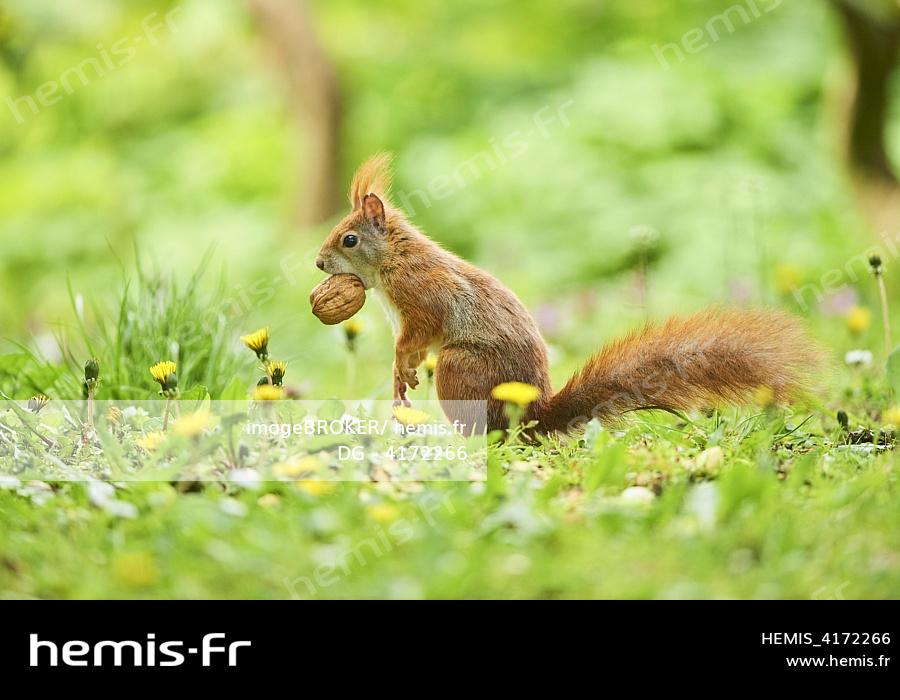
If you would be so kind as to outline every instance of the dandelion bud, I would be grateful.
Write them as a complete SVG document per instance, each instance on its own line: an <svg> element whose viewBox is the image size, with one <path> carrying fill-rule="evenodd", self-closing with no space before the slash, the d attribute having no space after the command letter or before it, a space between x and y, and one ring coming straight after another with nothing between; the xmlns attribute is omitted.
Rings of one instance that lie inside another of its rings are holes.
<svg viewBox="0 0 900 700"><path fill-rule="evenodd" d="M100 369L99 360L92 358L85 363L84 368L83 398L88 399L93 396L97 389L99 384L99 375Z"/></svg>
<svg viewBox="0 0 900 700"><path fill-rule="evenodd" d="M348 347L351 351L354 350L355 340L362 331L362 325L360 321L353 319L344 322L343 327Z"/></svg>
<svg viewBox="0 0 900 700"><path fill-rule="evenodd" d="M39 394L28 400L27 405L28 410L36 414L46 405L49 399L46 395Z"/></svg>
<svg viewBox="0 0 900 700"><path fill-rule="evenodd" d="M883 272L882 261L879 255L874 255L869 258L869 262L871 270L874 275L879 275Z"/></svg>
<svg viewBox="0 0 900 700"><path fill-rule="evenodd" d="M845 431L849 430L849 421L848 414L843 410L839 410L836 415L837 420L842 429Z"/></svg>
<svg viewBox="0 0 900 700"><path fill-rule="evenodd" d="M167 392L171 392L177 389L177 374L173 371L166 379L163 389Z"/></svg>
<svg viewBox="0 0 900 700"><path fill-rule="evenodd" d="M98 360L94 358L90 358L84 365L84 377L86 382L96 381L99 377L100 367Z"/></svg>
<svg viewBox="0 0 900 700"><path fill-rule="evenodd" d="M278 387L282 386L284 377L286 370L286 363L283 361L272 361L268 363L266 368L268 376L271 380L271 385Z"/></svg>

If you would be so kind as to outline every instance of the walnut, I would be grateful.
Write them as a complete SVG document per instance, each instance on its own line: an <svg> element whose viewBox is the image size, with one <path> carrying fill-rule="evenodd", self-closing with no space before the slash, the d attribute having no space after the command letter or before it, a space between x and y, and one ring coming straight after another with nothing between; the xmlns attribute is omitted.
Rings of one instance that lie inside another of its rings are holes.
<svg viewBox="0 0 900 700"><path fill-rule="evenodd" d="M323 281L310 294L310 303L314 314L326 325L335 325L348 319L358 312L364 304L366 297L364 286L360 278L353 274L336 274Z"/></svg>

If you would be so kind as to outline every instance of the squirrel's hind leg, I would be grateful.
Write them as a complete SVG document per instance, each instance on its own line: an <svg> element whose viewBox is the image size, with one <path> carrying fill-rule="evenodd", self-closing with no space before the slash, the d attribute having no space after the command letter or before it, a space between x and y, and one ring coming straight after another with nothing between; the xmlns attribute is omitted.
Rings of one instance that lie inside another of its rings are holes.
<svg viewBox="0 0 900 700"><path fill-rule="evenodd" d="M482 358L476 351L463 347L443 347L438 356L435 372L435 384L438 398L445 414L450 421L457 420L466 426L469 432L481 432L486 427L490 430L506 427L506 420L502 403L491 398L491 389L503 381Z"/></svg>

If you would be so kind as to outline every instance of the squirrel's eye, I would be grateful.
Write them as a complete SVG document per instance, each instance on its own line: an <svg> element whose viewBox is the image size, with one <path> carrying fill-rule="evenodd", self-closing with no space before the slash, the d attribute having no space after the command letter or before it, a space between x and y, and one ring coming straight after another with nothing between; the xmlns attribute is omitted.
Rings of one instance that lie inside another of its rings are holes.
<svg viewBox="0 0 900 700"><path fill-rule="evenodd" d="M343 246L346 247L351 248L357 245L358 241L358 237L353 234L347 234L343 239Z"/></svg>

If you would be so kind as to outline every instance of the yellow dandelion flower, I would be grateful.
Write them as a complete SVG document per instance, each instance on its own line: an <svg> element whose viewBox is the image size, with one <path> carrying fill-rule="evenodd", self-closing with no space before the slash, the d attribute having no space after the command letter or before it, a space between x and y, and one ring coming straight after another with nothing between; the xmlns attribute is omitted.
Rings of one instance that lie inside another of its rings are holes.
<svg viewBox="0 0 900 700"><path fill-rule="evenodd" d="M894 406L884 411L882 415L882 422L888 425L891 425L895 427L900 427L900 405Z"/></svg>
<svg viewBox="0 0 900 700"><path fill-rule="evenodd" d="M521 407L525 407L540 397L540 390L535 386L525 383L515 381L501 384L494 387L491 392L493 398L504 402L516 404Z"/></svg>
<svg viewBox="0 0 900 700"><path fill-rule="evenodd" d="M362 322L356 319L351 319L344 322L343 327L346 336L349 341L353 340L362 332L363 328Z"/></svg>
<svg viewBox="0 0 900 700"><path fill-rule="evenodd" d="M776 287L781 294L788 294L801 285L802 281L802 273L796 268L790 265L784 264L776 266L775 273L775 281Z"/></svg>
<svg viewBox="0 0 900 700"><path fill-rule="evenodd" d="M175 373L177 368L175 362L171 361L161 361L150 367L149 371L155 380L161 384L164 384L170 375Z"/></svg>
<svg viewBox="0 0 900 700"><path fill-rule="evenodd" d="M302 472L297 462L290 461L292 462L281 462L274 465L272 470L274 475L278 477L295 478L299 476Z"/></svg>
<svg viewBox="0 0 900 700"><path fill-rule="evenodd" d="M268 375L271 379L272 385L277 387L282 385L286 370L286 362L278 360L276 361L269 361L266 365L266 370Z"/></svg>
<svg viewBox="0 0 900 700"><path fill-rule="evenodd" d="M269 328L265 327L247 335L241 336L241 341L261 359L265 359L268 354L267 348L269 341Z"/></svg>
<svg viewBox="0 0 900 700"><path fill-rule="evenodd" d="M868 308L860 307L854 307L849 313L846 318L847 327L853 334L859 334L868 329L871 323L872 313Z"/></svg>
<svg viewBox="0 0 900 700"><path fill-rule="evenodd" d="M173 432L184 437L193 438L203 433L212 423L212 416L208 410L201 410L181 416L173 425Z"/></svg>
<svg viewBox="0 0 900 700"><path fill-rule="evenodd" d="M261 402L279 400L282 396L283 390L279 387L268 384L263 384L255 387L252 397L254 401Z"/></svg>
<svg viewBox="0 0 900 700"><path fill-rule="evenodd" d="M400 516L400 511L395 505L387 503L383 503L370 506L365 510L369 518L378 523L383 525L387 525L395 521Z"/></svg>
<svg viewBox="0 0 900 700"><path fill-rule="evenodd" d="M337 487L334 482L315 480L307 480L305 481L299 481L295 482L296 488L308 494L316 497L330 494L335 491Z"/></svg>
<svg viewBox="0 0 900 700"><path fill-rule="evenodd" d="M262 507L267 508L275 507L279 504L281 499L278 495L272 493L268 493L261 496L257 499L257 504Z"/></svg>
<svg viewBox="0 0 900 700"><path fill-rule="evenodd" d="M151 586L156 580L158 575L156 566L153 558L148 552L131 552L121 554L115 558L112 564L113 574L123 583L134 588Z"/></svg>
<svg viewBox="0 0 900 700"><path fill-rule="evenodd" d="M149 452L156 450L165 438L165 433L158 431L148 433L140 438L136 439L135 442L138 446Z"/></svg>
<svg viewBox="0 0 900 700"><path fill-rule="evenodd" d="M430 418L429 414L422 411L401 405L393 407L393 414L397 421L406 426L413 425L418 425L427 422Z"/></svg>
<svg viewBox="0 0 900 700"><path fill-rule="evenodd" d="M775 401L775 394L772 388L768 386L760 386L755 389L753 393L753 398L756 405L765 408L774 405Z"/></svg>
<svg viewBox="0 0 900 700"><path fill-rule="evenodd" d="M437 356L433 353L429 353L426 357L424 362L424 366L430 377L434 374L436 368L437 362Z"/></svg>
<svg viewBox="0 0 900 700"><path fill-rule="evenodd" d="M173 392L177 387L177 370L176 363L172 361L160 361L149 368L151 375L160 385L162 392Z"/></svg>
<svg viewBox="0 0 900 700"><path fill-rule="evenodd" d="M307 456L302 458L276 464L273 468L273 475L280 477L295 478L305 474L315 473L321 470L323 465L318 458L311 456Z"/></svg>

